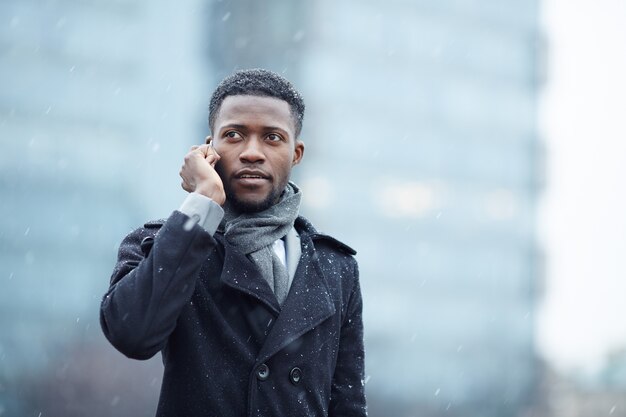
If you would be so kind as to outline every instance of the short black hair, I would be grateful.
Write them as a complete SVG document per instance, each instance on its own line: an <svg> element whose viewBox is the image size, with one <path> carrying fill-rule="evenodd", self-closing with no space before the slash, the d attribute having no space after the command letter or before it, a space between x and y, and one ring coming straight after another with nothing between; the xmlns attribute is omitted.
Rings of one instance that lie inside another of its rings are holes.
<svg viewBox="0 0 626 417"><path fill-rule="evenodd" d="M226 97L237 95L250 95L271 97L283 100L290 105L292 115L294 119L296 137L299 137L301 131L304 116L305 106L302 96L288 80L278 74L268 70L258 69L253 69L239 70L222 80L216 88L211 98L209 108L209 127L213 133L216 118L222 103Z"/></svg>

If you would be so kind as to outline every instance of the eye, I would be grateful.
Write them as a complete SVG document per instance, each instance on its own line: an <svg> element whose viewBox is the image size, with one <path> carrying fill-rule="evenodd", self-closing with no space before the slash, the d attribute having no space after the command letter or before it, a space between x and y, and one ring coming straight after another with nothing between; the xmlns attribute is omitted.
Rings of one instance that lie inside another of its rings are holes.
<svg viewBox="0 0 626 417"><path fill-rule="evenodd" d="M280 135L272 133L267 136L267 139L271 142L278 142L283 140L283 139Z"/></svg>
<svg viewBox="0 0 626 417"><path fill-rule="evenodd" d="M242 137L243 136L236 131L229 131L224 134L225 139L226 138L231 139L241 139Z"/></svg>

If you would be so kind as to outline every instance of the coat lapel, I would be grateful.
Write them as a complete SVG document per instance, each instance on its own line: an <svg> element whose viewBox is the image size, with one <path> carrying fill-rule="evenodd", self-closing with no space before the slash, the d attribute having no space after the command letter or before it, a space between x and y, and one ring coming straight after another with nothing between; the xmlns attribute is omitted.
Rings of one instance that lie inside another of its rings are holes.
<svg viewBox="0 0 626 417"><path fill-rule="evenodd" d="M253 262L248 259L246 255L238 251L223 239L224 248L225 252L224 257L224 265L221 275L221 279L223 283L235 289L245 293L263 303L277 316L280 311L280 307L275 295L266 280L262 278L260 273Z"/></svg>
<svg viewBox="0 0 626 417"><path fill-rule="evenodd" d="M327 282L321 268L310 237L301 235L302 253L290 291L283 305L282 310L266 339L257 359L257 363L262 363L277 352L330 317L335 313L335 308L330 295Z"/></svg>

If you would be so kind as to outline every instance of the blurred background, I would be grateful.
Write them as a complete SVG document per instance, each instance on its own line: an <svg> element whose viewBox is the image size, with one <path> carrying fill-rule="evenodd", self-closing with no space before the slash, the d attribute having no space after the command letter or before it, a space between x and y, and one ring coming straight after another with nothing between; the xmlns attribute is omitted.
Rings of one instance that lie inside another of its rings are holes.
<svg viewBox="0 0 626 417"><path fill-rule="evenodd" d="M206 118L210 94L221 78L239 68L265 67L285 75L303 92L307 106L303 135L307 152L294 177L305 193L303 212L313 223L357 249L365 304L367 393L371 417L447 416L480 417L571 417L626 416L626 264L626 200L622 183L626 175L626 3L621 0L551 0L329 1L182 0L177 2L137 0L2 0L0 8L0 416L153 416L162 374L160 356L145 362L129 360L110 346L100 331L98 313L122 236L148 219L166 217L185 198L177 175L184 153L208 133Z"/></svg>

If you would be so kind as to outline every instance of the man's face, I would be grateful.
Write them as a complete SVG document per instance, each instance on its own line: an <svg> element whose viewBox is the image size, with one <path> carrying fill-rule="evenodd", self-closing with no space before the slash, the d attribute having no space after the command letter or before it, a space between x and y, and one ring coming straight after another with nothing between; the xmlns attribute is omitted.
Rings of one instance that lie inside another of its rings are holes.
<svg viewBox="0 0 626 417"><path fill-rule="evenodd" d="M233 205L235 209L241 212L256 212L268 208L277 202L289 179L292 167L301 161L305 145L295 137L295 125L289 104L282 100L270 97L246 95L227 96L222 103L215 120L212 140L213 146L221 158L216 165L216 169L223 182L227 201Z"/></svg>

